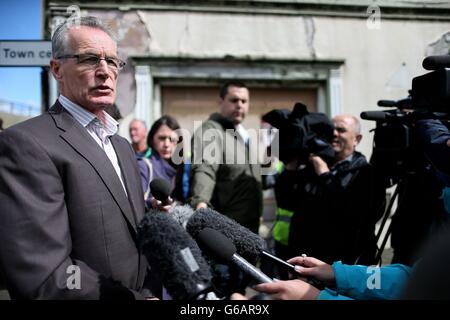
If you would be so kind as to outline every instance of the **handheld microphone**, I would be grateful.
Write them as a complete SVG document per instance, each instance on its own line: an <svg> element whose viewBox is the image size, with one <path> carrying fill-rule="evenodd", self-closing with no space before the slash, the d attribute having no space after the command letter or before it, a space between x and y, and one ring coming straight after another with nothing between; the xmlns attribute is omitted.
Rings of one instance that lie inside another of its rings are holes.
<svg viewBox="0 0 450 320"><path fill-rule="evenodd" d="M186 230L193 238L197 238L199 232L206 228L210 228L218 231L232 241L236 248L238 253L249 261L256 263L262 250L266 249L266 242L258 235L252 232L235 221L209 208L197 209L188 221L186 225Z"/></svg>
<svg viewBox="0 0 450 320"><path fill-rule="evenodd" d="M259 283L269 283L274 281L238 254L236 252L236 248L231 240L229 239L221 233L211 228L205 228L198 233L197 240L201 247L215 259L216 259L220 262L226 263L231 261L235 263L239 268L252 277Z"/></svg>
<svg viewBox="0 0 450 320"><path fill-rule="evenodd" d="M217 297L213 291L211 282L212 276L208 265L202 255L201 251L196 243L186 232L182 227L165 213L152 209L145 215L138 228L138 242L151 267L159 271L162 279L162 283L174 300L217 300Z"/></svg>
<svg viewBox="0 0 450 320"><path fill-rule="evenodd" d="M295 266L273 255L266 251L266 242L259 236L239 224L235 221L209 208L204 208L195 211L193 215L187 220L186 229L191 236L195 239L197 239L199 233L206 228L210 228L218 231L232 241L237 250L238 254L255 264L259 258L264 257L269 259L293 274L295 277L296 275ZM318 288L323 287L319 282L313 279L309 280Z"/></svg>
<svg viewBox="0 0 450 320"><path fill-rule="evenodd" d="M172 191L172 186L170 182L164 179L160 178L156 178L150 182L150 191L154 198L162 202L163 205L168 205L169 203L169 198Z"/></svg>

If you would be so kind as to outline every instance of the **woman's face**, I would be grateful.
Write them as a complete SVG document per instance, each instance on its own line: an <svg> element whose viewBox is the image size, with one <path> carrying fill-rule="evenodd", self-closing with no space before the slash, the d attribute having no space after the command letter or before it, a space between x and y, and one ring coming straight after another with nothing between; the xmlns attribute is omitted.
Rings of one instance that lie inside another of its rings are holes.
<svg viewBox="0 0 450 320"><path fill-rule="evenodd" d="M153 147L158 153L160 157L166 160L169 160L174 152L179 138L177 133L171 129L166 125L162 125L157 131L153 137Z"/></svg>

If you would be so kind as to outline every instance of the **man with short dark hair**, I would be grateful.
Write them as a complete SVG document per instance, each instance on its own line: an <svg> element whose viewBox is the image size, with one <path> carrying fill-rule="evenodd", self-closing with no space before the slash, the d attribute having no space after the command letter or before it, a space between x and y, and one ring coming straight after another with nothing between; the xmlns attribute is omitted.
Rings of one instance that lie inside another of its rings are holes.
<svg viewBox="0 0 450 320"><path fill-rule="evenodd" d="M249 137L247 130L241 124L249 110L250 97L248 88L242 83L236 81L226 83L220 89L219 113L212 114L209 118L194 135L193 142L193 157L191 173L191 193L190 204L196 208L211 207L221 213L234 219L257 234L262 210L262 187L259 163L250 160ZM208 158L208 149L217 151ZM208 137L211 132L217 138L212 141ZM230 140L234 143L225 143Z"/></svg>
<svg viewBox="0 0 450 320"><path fill-rule="evenodd" d="M82 17L75 21L68 20L57 28L52 38L52 58L50 64L52 73L59 84L60 96L48 112L37 117L8 128L0 136L0 264L11 298L16 299L136 299L149 296L144 287L148 264L136 244L137 226L144 214L144 200L134 153L129 143L117 134L117 122L103 110L113 104L116 96L117 77L124 64L117 56L117 46L110 31L95 17Z"/></svg>

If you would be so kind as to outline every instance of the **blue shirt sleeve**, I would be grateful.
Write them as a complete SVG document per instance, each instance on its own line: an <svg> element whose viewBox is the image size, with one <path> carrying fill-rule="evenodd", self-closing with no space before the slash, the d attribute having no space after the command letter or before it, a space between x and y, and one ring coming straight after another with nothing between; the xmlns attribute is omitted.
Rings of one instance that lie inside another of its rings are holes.
<svg viewBox="0 0 450 320"><path fill-rule="evenodd" d="M320 292L318 297L317 300L354 300L346 296L338 294L337 292L329 288L326 288Z"/></svg>
<svg viewBox="0 0 450 320"><path fill-rule="evenodd" d="M349 297L357 300L361 300L368 299L368 300L383 299L387 300L400 298L410 276L411 268L407 266L399 264L395 264L379 267L375 266L347 265L343 264L339 261L334 263L332 266L335 272L336 280L336 294Z"/></svg>

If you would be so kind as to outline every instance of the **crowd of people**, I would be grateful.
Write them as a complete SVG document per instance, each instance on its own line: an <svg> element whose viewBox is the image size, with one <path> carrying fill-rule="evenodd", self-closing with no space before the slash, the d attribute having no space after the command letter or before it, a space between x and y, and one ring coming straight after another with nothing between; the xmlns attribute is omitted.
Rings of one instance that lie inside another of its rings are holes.
<svg viewBox="0 0 450 320"><path fill-rule="evenodd" d="M173 160L181 141L180 126L174 117L165 115L155 121L149 129L143 119L135 119L128 125L131 144L117 133L121 114L115 103L117 79L125 63L117 56L117 45L110 30L96 17L82 17L76 28L67 21L58 27L52 38L51 72L58 82L60 95L48 112L4 130L0 135L0 271L12 299L163 299L157 270L152 270L136 242L137 227L147 209L161 206L151 193L150 183L157 178L167 180L172 188L171 199L174 203L189 204L193 209L212 208L258 234L263 208L261 164L252 162L251 136L242 124L250 108L250 89L240 81L224 82L219 92L218 111L205 120L192 137L192 155L182 155L183 162ZM287 272L273 268L271 276L282 280L253 287L275 299L291 300L310 299L401 299L420 262L415 260L384 266L371 273L378 252L375 226L384 213L386 195L381 172L355 149L363 137L358 117L338 114L331 121L332 138L328 142L334 157L326 158L311 152L306 158L294 156L283 160L283 169L276 177L274 189L277 205L277 214L272 233L276 244L274 254L295 266L295 272ZM448 128L439 120L417 122L424 151L443 182L449 174L450 136ZM444 182L441 199L437 198L450 213L450 196ZM205 141L204 133L212 130L217 134L215 139ZM205 153L207 148L221 151L212 156ZM234 294L231 299L244 299L244 295ZM310 279L318 281L323 287L316 286ZM236 160L243 154L243 161Z"/></svg>

